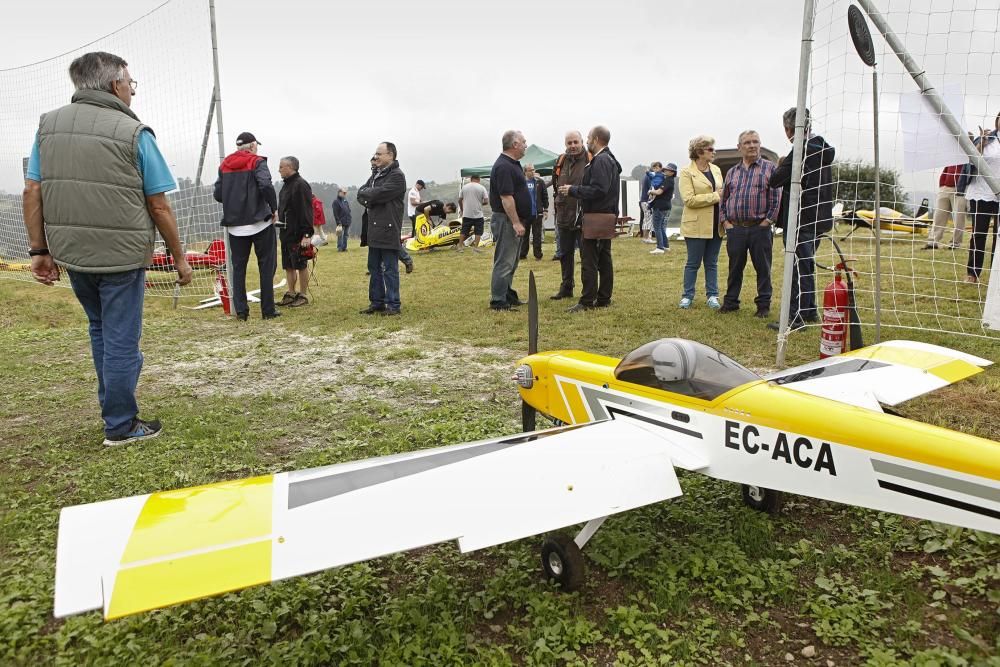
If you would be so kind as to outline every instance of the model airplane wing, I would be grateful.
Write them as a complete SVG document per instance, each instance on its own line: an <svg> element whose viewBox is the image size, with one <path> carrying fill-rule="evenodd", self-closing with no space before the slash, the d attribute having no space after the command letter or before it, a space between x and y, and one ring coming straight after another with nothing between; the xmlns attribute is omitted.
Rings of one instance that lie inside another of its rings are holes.
<svg viewBox="0 0 1000 667"><path fill-rule="evenodd" d="M101 608L108 619L455 539L463 552L489 546L598 518L680 495L671 443L663 434L627 418L417 452L66 508L60 515L55 590L56 617ZM701 467L708 462L692 461L690 452L678 451L676 466Z"/></svg>
<svg viewBox="0 0 1000 667"><path fill-rule="evenodd" d="M993 362L944 347L914 341L894 340L870 346L840 355L768 375L765 379L798 391L874 410L881 411L881 404L895 405L977 374Z"/></svg>

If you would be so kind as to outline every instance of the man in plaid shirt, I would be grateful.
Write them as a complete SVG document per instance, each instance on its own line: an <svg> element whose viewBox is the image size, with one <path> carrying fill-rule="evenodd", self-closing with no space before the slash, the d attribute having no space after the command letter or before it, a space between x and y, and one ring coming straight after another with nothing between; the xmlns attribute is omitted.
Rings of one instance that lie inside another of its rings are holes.
<svg viewBox="0 0 1000 667"><path fill-rule="evenodd" d="M773 223L778 217L782 188L770 188L768 182L777 165L761 157L761 144L758 132L748 129L739 135L738 146L743 160L726 173L720 208L720 220L725 231L729 264L728 287L720 313L736 312L739 308L744 269L749 255L757 276L756 317L765 318L769 316L772 291L770 274L772 258Z"/></svg>

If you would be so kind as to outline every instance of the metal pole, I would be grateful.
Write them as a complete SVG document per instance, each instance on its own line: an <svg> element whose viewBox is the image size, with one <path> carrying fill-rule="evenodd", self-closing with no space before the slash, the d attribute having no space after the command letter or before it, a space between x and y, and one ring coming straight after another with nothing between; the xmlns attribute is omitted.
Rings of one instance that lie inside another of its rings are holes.
<svg viewBox="0 0 1000 667"><path fill-rule="evenodd" d="M212 97L208 111L207 118L199 160L195 182L195 186L201 186L202 182L202 177L204 164L207 151L207 146L210 134L210 129L213 119L216 102L216 89L213 87Z"/></svg>
<svg viewBox="0 0 1000 667"><path fill-rule="evenodd" d="M215 112L217 125L219 160L221 161L226 155L225 147L219 67L217 35L215 11L215 0L209 0L211 37L213 56L214 92ZM227 289L230 295L232 294L232 262L231 251L228 232L222 230L226 259L225 274Z"/></svg>
<svg viewBox="0 0 1000 667"><path fill-rule="evenodd" d="M796 260L795 250L798 225L798 213L801 190L801 177L803 164L806 120L805 114L812 46L812 37L815 15L815 0L806 0L804 10L802 32L796 111L795 133L793 140L793 154L791 184L784 247L785 261L783 275L782 299L779 320L779 332L777 346L776 363L779 368L784 368L790 307L789 301L793 267Z"/></svg>
<svg viewBox="0 0 1000 667"><path fill-rule="evenodd" d="M875 252L874 312L875 318L875 343L880 343L881 303L881 235L880 220L881 198L880 187L881 183L880 170L879 133L879 114L878 81L877 69L873 67L873 136L875 183L874 220Z"/></svg>
<svg viewBox="0 0 1000 667"><path fill-rule="evenodd" d="M209 0L211 28L211 35L213 54L214 87L215 107L217 119L217 128L219 156L220 160L226 155L225 146L220 82L216 23L215 12L215 4L214 0Z"/></svg>
<svg viewBox="0 0 1000 667"><path fill-rule="evenodd" d="M924 71L914 60L888 24L884 17L871 0L857 0L886 40L890 47L918 86L922 94L931 106L933 111L941 120L956 139L973 164L995 194L1000 196L1000 181L969 138L965 129L961 127L937 91L926 76Z"/></svg>

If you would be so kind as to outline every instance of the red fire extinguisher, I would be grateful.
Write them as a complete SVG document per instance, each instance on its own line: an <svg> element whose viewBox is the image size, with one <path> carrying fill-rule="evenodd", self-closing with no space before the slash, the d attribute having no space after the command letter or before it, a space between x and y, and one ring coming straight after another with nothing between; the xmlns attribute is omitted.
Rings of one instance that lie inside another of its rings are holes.
<svg viewBox="0 0 1000 667"><path fill-rule="evenodd" d="M226 275L224 270L217 270L216 286L216 290L217 295L220 299L223 310L225 315L231 315L231 304Z"/></svg>
<svg viewBox="0 0 1000 667"><path fill-rule="evenodd" d="M824 288L822 325L820 341L820 359L840 354L845 351L849 324L849 307L850 303L848 286L842 279L841 271L848 270L843 263L838 263L835 268L834 280Z"/></svg>

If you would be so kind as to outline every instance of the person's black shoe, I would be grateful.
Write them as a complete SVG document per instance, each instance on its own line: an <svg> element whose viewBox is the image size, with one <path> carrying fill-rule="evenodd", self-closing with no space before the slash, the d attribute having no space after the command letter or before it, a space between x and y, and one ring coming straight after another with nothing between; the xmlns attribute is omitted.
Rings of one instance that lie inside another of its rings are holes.
<svg viewBox="0 0 1000 667"><path fill-rule="evenodd" d="M730 313L739 311L739 305L735 306L726 304L723 304L716 312L723 313Z"/></svg>
<svg viewBox="0 0 1000 667"><path fill-rule="evenodd" d="M527 305L527 302L518 299L508 303L508 305L513 306L511 307L522 306Z"/></svg>
<svg viewBox="0 0 1000 667"><path fill-rule="evenodd" d="M414 264L412 260L404 263L405 268L405 272L408 274L412 273L414 269Z"/></svg>
<svg viewBox="0 0 1000 667"><path fill-rule="evenodd" d="M564 299L573 298L572 293L560 292L551 296L550 295L550 299L555 300L559 300Z"/></svg>
<svg viewBox="0 0 1000 667"><path fill-rule="evenodd" d="M385 310L385 308L381 308L372 306L369 307L360 311L359 310L359 314L368 315L379 313Z"/></svg>
<svg viewBox="0 0 1000 667"><path fill-rule="evenodd" d="M519 256L519 260L525 260L527 259L527 255L523 255L525 256Z"/></svg>
<svg viewBox="0 0 1000 667"><path fill-rule="evenodd" d="M281 316L281 312L276 310L275 312L267 314L267 313L262 315L262 319L267 320L273 319L277 318Z"/></svg>
<svg viewBox="0 0 1000 667"><path fill-rule="evenodd" d="M247 321L248 319L248 313L237 313L235 318L239 321Z"/></svg>
<svg viewBox="0 0 1000 667"><path fill-rule="evenodd" d="M608 303L596 303L591 307L599 309L602 308L607 308L611 306L611 302L606 302Z"/></svg>
<svg viewBox="0 0 1000 667"><path fill-rule="evenodd" d="M518 309L513 307L507 303L502 305L491 305L490 310L497 311L518 312Z"/></svg>
<svg viewBox="0 0 1000 667"><path fill-rule="evenodd" d="M767 318L771 315L769 309L759 309L754 313L754 317L759 318Z"/></svg>
<svg viewBox="0 0 1000 667"><path fill-rule="evenodd" d="M397 316L401 315L401 309L384 309L378 313L383 316Z"/></svg>
<svg viewBox="0 0 1000 667"><path fill-rule="evenodd" d="M561 256L555 255L554 254L551 258L552 261L559 261L561 260Z"/></svg>
<svg viewBox="0 0 1000 667"><path fill-rule="evenodd" d="M819 322L819 319L817 315L813 315L809 316L804 316L801 318L804 323L815 324Z"/></svg>
<svg viewBox="0 0 1000 667"><path fill-rule="evenodd" d="M580 303L578 303L570 308L565 312L570 313L576 313L586 311L595 308L592 306Z"/></svg>

